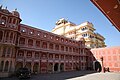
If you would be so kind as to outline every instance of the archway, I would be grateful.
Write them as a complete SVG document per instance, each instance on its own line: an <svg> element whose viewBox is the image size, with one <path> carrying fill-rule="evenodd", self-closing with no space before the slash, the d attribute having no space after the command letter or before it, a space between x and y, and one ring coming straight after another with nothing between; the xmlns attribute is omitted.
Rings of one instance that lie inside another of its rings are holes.
<svg viewBox="0 0 120 80"><path fill-rule="evenodd" d="M64 63L61 63L60 66L60 71L64 71Z"/></svg>
<svg viewBox="0 0 120 80"><path fill-rule="evenodd" d="M58 65L60 64L56 63L55 63L54 67L54 71L58 71Z"/></svg>
<svg viewBox="0 0 120 80"><path fill-rule="evenodd" d="M31 62L26 62L26 63L25 67L29 69L31 72Z"/></svg>
<svg viewBox="0 0 120 80"><path fill-rule="evenodd" d="M17 62L16 67L15 65L15 70L19 70L18 69L23 67L23 63L21 62Z"/></svg>
<svg viewBox="0 0 120 80"><path fill-rule="evenodd" d="M76 63L76 70L79 70L79 63Z"/></svg>
<svg viewBox="0 0 120 80"><path fill-rule="evenodd" d="M49 63L48 68L48 72L50 72L50 74L53 70L53 63Z"/></svg>
<svg viewBox="0 0 120 80"><path fill-rule="evenodd" d="M94 65L95 65L95 71L101 72L102 69L101 66L100 62L96 61Z"/></svg>
<svg viewBox="0 0 120 80"><path fill-rule="evenodd" d="M4 71L7 72L8 70L9 63L10 62L6 61Z"/></svg>
<svg viewBox="0 0 120 80"><path fill-rule="evenodd" d="M33 70L34 73L38 73L39 64L38 63L34 63Z"/></svg>

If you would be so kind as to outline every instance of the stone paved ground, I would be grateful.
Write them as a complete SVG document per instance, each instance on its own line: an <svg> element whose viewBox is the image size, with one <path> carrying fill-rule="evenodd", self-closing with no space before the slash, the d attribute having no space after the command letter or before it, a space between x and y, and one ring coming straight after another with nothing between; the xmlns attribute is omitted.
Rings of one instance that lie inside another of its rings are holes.
<svg viewBox="0 0 120 80"><path fill-rule="evenodd" d="M107 72L105 73L96 73L92 71L72 71L70 72L64 72L53 74L44 74L32 75L32 77L28 80L120 80L120 73ZM15 77L11 77L9 78L0 78L0 80L19 80ZM27 80L29 79L25 79L23 80Z"/></svg>
<svg viewBox="0 0 120 80"><path fill-rule="evenodd" d="M65 79L68 80L120 80L120 73L112 73L108 72L110 73L107 72L105 73L97 73L89 74L84 76L72 78L70 79Z"/></svg>

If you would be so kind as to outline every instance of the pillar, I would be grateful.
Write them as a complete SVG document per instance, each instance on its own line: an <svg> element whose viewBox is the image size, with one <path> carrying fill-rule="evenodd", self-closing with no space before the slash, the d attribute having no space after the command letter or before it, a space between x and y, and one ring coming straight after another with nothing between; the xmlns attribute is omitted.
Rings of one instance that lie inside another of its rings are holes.
<svg viewBox="0 0 120 80"><path fill-rule="evenodd" d="M103 59L103 55L101 58L102 70L102 72L104 72L104 68Z"/></svg>
<svg viewBox="0 0 120 80"><path fill-rule="evenodd" d="M7 62L9 62L8 67L8 73L10 71L11 61L11 60Z"/></svg>
<svg viewBox="0 0 120 80"><path fill-rule="evenodd" d="M5 65L5 61L3 61L3 67L2 72L4 72Z"/></svg>
<svg viewBox="0 0 120 80"><path fill-rule="evenodd" d="M31 73L33 73L33 69L34 63L32 60L31 65Z"/></svg>
<svg viewBox="0 0 120 80"><path fill-rule="evenodd" d="M1 43L2 42L4 42L4 37L5 33L4 35L5 31L1 31L3 32L2 39Z"/></svg>
<svg viewBox="0 0 120 80"><path fill-rule="evenodd" d="M52 68L53 66L52 71L54 74L54 65L55 63L53 61L53 65Z"/></svg>
<svg viewBox="0 0 120 80"><path fill-rule="evenodd" d="M20 36L18 36L18 46L20 46L19 42L20 40Z"/></svg>
<svg viewBox="0 0 120 80"><path fill-rule="evenodd" d="M4 41L2 42L6 42L6 37L7 31L5 31L4 34Z"/></svg>
<svg viewBox="0 0 120 80"><path fill-rule="evenodd" d="M66 71L66 62L64 62L64 71Z"/></svg>
<svg viewBox="0 0 120 80"><path fill-rule="evenodd" d="M38 62L38 73L40 73L40 62Z"/></svg>
<svg viewBox="0 0 120 80"><path fill-rule="evenodd" d="M60 72L60 61L58 64L58 72Z"/></svg>
<svg viewBox="0 0 120 80"><path fill-rule="evenodd" d="M27 51L24 51L24 55L23 62L23 67L25 67L26 63L25 57L26 58Z"/></svg>
<svg viewBox="0 0 120 80"><path fill-rule="evenodd" d="M29 39L25 38L25 46L28 47L28 40Z"/></svg>
<svg viewBox="0 0 120 80"><path fill-rule="evenodd" d="M37 40L33 39L33 46L35 49L36 45L36 41Z"/></svg>
<svg viewBox="0 0 120 80"><path fill-rule="evenodd" d="M7 42L11 43L10 42L10 38L11 32L9 30L8 34L9 32L9 36Z"/></svg>

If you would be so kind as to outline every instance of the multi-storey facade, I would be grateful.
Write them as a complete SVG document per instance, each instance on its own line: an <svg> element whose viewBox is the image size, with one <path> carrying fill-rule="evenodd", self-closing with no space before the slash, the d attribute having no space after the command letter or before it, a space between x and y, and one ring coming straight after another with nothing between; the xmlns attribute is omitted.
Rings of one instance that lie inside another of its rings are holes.
<svg viewBox="0 0 120 80"><path fill-rule="evenodd" d="M119 61L120 59L119 53L120 55L120 48L110 49L112 48L104 48L100 49L98 48L90 50L90 48L85 48L85 38L81 37L76 31L79 31L79 25L78 27L73 23L69 22L63 20L62 24L58 22L55 24L58 26L64 25L68 25L68 27L61 27L61 31L57 31L57 29L58 28L55 28L59 35L49 32L39 29L23 24L19 23L21 22L20 15L17 11L17 10L10 12L6 9L2 9L2 7L0 7L0 77L6 77L14 73L18 68L22 67L26 67L31 70L32 73L51 73L65 71L79 70L94 69L94 65L95 61L100 61L99 57L100 58L102 55L104 60L105 59L110 58L106 61L104 61L105 67L110 67L110 70L115 71L120 71ZM69 35L66 33L64 33L68 28L68 31L70 26L71 28L69 29L76 30L69 33L73 35ZM113 60L112 61L114 64L112 68L109 60ZM102 36L98 35L101 40L101 38L105 39ZM68 36L67 37L62 36L59 36L61 35L67 35ZM87 22L83 24L91 24ZM94 28L90 28L91 30L95 30ZM73 39L67 38L69 36ZM103 55L104 52L107 55ZM113 61L114 58L117 61ZM93 36L91 32L90 31L92 37ZM75 26L77 27L75 28L74 28ZM109 54L110 52L110 56ZM112 58L113 55L113 59Z"/></svg>
<svg viewBox="0 0 120 80"><path fill-rule="evenodd" d="M78 69L81 70L85 70L86 68L86 63L85 44L84 46L85 43L83 39L81 39L78 41L71 39L45 31L40 29L34 28L30 26L19 23L21 22L20 15L17 11L17 10L10 12L6 9L2 9L2 7L0 7L0 77L3 77L8 76L13 73L19 68L22 67L26 67L31 70L32 73L36 72L37 73L51 73L63 71L69 71Z"/></svg>
<svg viewBox="0 0 120 80"><path fill-rule="evenodd" d="M84 37L85 41L85 44L87 48L95 48L106 47L105 42L104 43L105 38L101 35L98 33L93 32L95 31L95 30L92 23L88 22L85 22L79 25L77 25L71 22L66 20L63 18L61 19L56 22L56 24L55 28L51 31L56 34L65 36L72 39L78 40L82 37Z"/></svg>

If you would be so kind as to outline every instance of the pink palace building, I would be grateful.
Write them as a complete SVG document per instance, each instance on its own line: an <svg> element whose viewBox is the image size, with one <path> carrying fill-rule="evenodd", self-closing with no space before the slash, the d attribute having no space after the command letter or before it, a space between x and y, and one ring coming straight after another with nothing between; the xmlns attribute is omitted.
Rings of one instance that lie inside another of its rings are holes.
<svg viewBox="0 0 120 80"><path fill-rule="evenodd" d="M64 71L79 70L85 70L86 68L86 63L85 44L84 40L82 39L79 41L74 40L61 36L39 29L23 24L19 23L21 22L20 15L16 10L11 12L10 12L6 9L2 9L2 7L0 7L0 77L6 77L10 75L15 72L18 68L22 67L26 67L31 70L32 73L36 72L39 73L51 73ZM82 61L80 60L82 57Z"/></svg>
<svg viewBox="0 0 120 80"><path fill-rule="evenodd" d="M79 41L68 38L39 29L23 24L19 23L22 21L20 17L20 14L15 10L11 12L8 10L1 7L0 8L0 77L7 77L14 73L17 69L22 67L26 67L31 70L32 73L54 73L64 71L83 70L94 69L98 65L95 65L95 61L98 61L100 64L100 66L104 66L102 65L101 64L100 57L103 56L104 64L105 67L110 67L110 70L116 71L120 71L120 47L115 48L113 49L109 48L97 49L92 50L85 48L85 41L83 38L79 39Z"/></svg>

